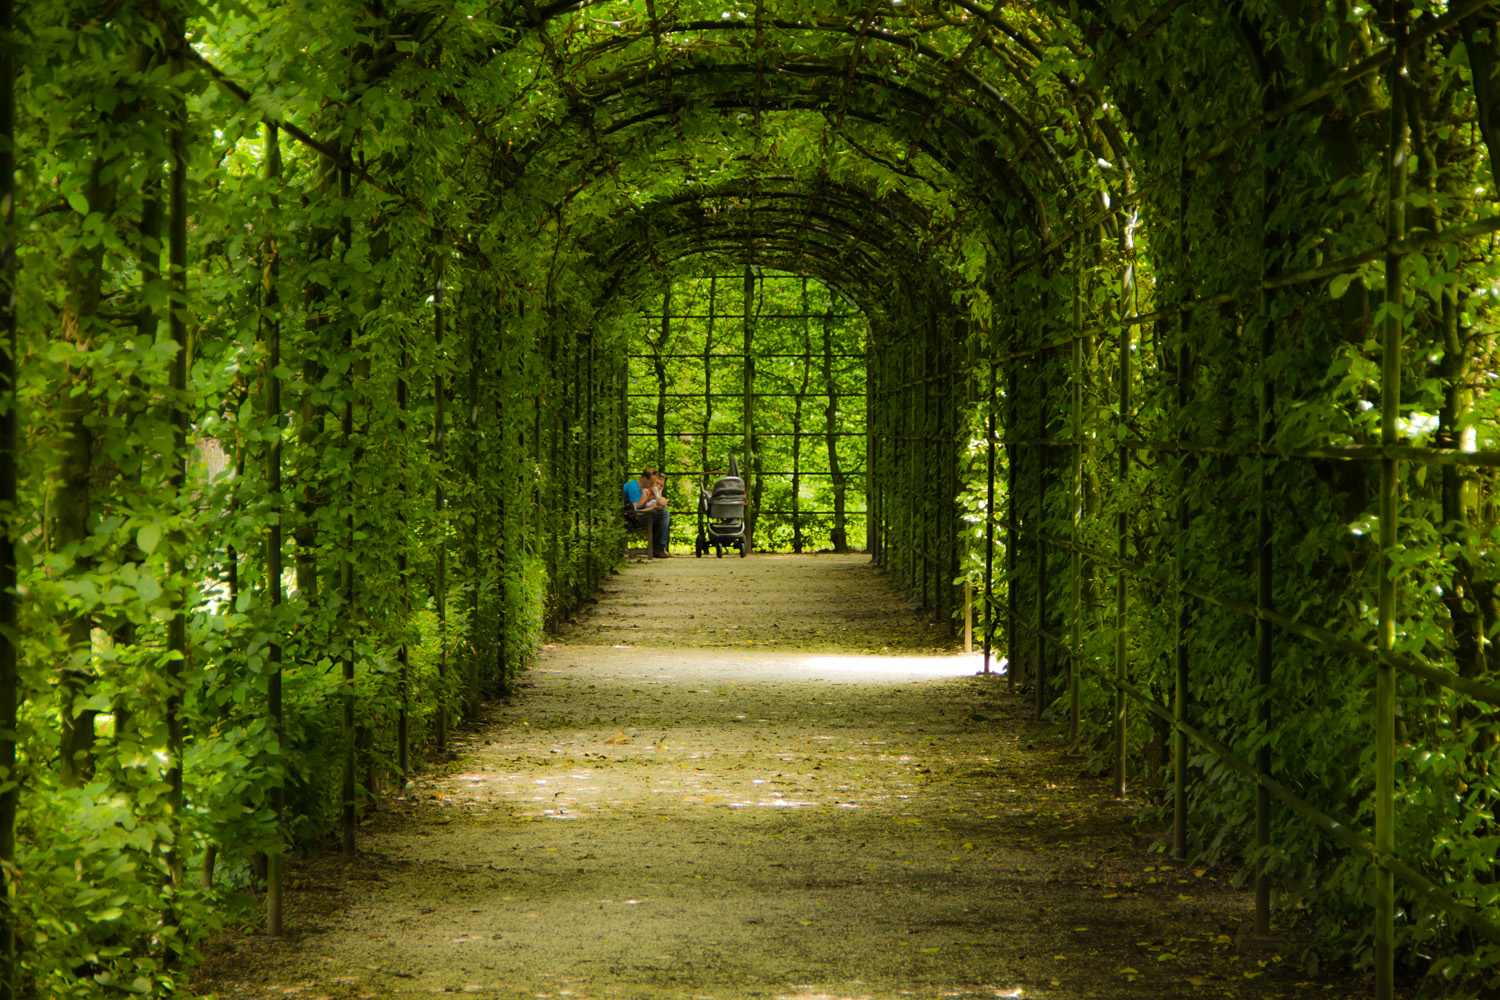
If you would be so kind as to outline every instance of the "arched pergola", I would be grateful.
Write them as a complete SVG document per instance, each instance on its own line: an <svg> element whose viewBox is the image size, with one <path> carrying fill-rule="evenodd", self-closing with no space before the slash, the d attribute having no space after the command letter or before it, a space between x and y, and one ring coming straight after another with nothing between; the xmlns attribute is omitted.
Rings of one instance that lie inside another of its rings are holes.
<svg viewBox="0 0 1500 1000"><path fill-rule="evenodd" d="M0 202L6 209L0 592L0 858L5 880L0 997L48 992L110 941L120 981L182 962L202 922L220 848L256 855L267 867L270 933L280 933L281 855L336 833L352 852L362 800L407 777L413 744L443 747L451 720L512 685L551 622L572 612L620 559L624 366L639 312L673 282L718 269L763 268L816 278L867 316L869 550L895 584L949 618L972 587L986 656L1078 745L1111 766L1118 796L1144 783L1173 826L1172 855L1240 857L1255 881L1256 935L1314 927L1319 949L1374 972L1376 997L1390 998L1398 967L1493 990L1500 929L1494 874L1498 683L1489 644L1500 617L1495 558L1495 197L1500 18L1491 2L1332 4L853 2L708 5L692 0L236 5L0 3Z"/></svg>

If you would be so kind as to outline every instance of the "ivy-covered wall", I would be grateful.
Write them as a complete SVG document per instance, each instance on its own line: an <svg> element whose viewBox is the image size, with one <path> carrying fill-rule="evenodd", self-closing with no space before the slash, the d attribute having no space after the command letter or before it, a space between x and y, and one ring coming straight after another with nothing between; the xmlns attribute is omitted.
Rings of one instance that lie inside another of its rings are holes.
<svg viewBox="0 0 1500 1000"><path fill-rule="evenodd" d="M1494 416L1489 409L1494 178L1481 134L1489 88L1489 20L1399 3L1364 21L1357 9L1180 8L1148 36L1112 49L1112 92L1134 141L1101 165L1108 199L1117 205L997 286L991 350L1012 370L1000 404L1011 439L1007 517L1013 520L1007 651L1028 678L1051 678L1040 701L1078 730L1126 794L1145 796L1175 828L1162 847L1181 856L1240 855L1264 905L1255 931L1284 935L1297 955L1342 951L1358 966L1395 962L1428 975L1433 991L1463 993L1494 975L1495 697L1464 682L1494 676L1486 651L1494 627L1487 567ZM1373 860L1391 849L1407 867L1391 885ZM1172 717L1210 741L1174 735Z"/></svg>

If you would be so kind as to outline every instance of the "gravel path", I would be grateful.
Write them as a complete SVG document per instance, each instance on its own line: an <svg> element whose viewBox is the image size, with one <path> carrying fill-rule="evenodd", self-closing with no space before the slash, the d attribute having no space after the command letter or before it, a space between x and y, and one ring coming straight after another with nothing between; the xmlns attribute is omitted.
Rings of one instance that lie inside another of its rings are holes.
<svg viewBox="0 0 1500 1000"><path fill-rule="evenodd" d="M1159 832L1137 824L1135 814L1006 696L1004 678L975 676L979 660L958 654L933 623L892 595L865 556L760 556L634 562L601 593L598 605L561 629L510 703L493 705L488 720L459 738L455 762L420 781L416 793L377 814L354 861L331 857L297 866L293 936L282 942L224 936L215 942L198 986L227 998L400 998L437 995L724 1000L755 997L836 1000L957 997L1112 998L1366 996L1359 983L1314 978L1273 959L1236 956L1229 945L1250 904L1223 873L1172 864L1150 849Z"/></svg>

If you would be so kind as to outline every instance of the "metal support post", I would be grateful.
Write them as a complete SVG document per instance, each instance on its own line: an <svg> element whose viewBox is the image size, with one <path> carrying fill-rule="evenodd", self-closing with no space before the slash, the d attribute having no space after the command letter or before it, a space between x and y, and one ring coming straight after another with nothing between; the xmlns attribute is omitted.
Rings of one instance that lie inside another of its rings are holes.
<svg viewBox="0 0 1500 1000"><path fill-rule="evenodd" d="M1186 723L1189 692L1187 631L1190 621L1189 604L1183 592L1186 537L1190 522L1186 495L1188 454L1179 454L1174 479L1176 498L1176 529L1174 540L1175 665L1172 709L1175 724L1173 735L1173 857L1182 861L1187 855L1187 738L1180 726ZM1175 375L1177 432L1180 441L1186 433L1185 413L1189 399L1192 373L1190 340L1192 312L1183 312L1179 320ZM1179 222L1184 297L1192 298L1191 278L1187 273L1190 245L1187 229L1187 212L1190 194L1190 176L1184 171L1181 181Z"/></svg>
<svg viewBox="0 0 1500 1000"><path fill-rule="evenodd" d="M1395 794L1394 782L1396 682L1393 669L1388 660L1377 665L1375 704L1375 851L1380 862L1395 855ZM1386 258L1386 314L1382 331L1381 441L1387 448L1398 443L1404 292L1401 256L1391 252ZM1405 25L1397 20L1394 28L1397 57L1391 64L1386 237L1390 247L1405 236L1404 203L1406 180ZM1396 585L1394 556L1398 545L1399 464L1395 458L1383 457L1380 466L1379 501L1380 572L1378 594L1378 648L1388 654L1395 646ZM1381 862L1375 869L1375 914L1374 929L1375 1000L1392 1000L1394 975L1394 883L1391 868Z"/></svg>
<svg viewBox="0 0 1500 1000"><path fill-rule="evenodd" d="M1120 684L1128 682L1129 589L1127 572L1121 567L1116 578L1115 677ZM1114 754L1113 771L1115 796L1124 799L1126 792L1126 730L1127 720L1126 697L1123 688L1116 686L1113 719ZM1118 419L1122 424L1129 419L1132 381L1131 324L1121 323L1118 370ZM1124 249L1126 256L1123 287L1123 318L1128 319L1134 316L1135 278L1131 231L1135 221L1133 217L1125 223ZM1121 561L1129 559L1128 549L1130 518L1128 511L1122 508L1117 517L1116 555ZM1131 450L1120 443L1118 447L1118 473L1116 486L1122 493L1128 489L1131 460Z"/></svg>
<svg viewBox="0 0 1500 1000"><path fill-rule="evenodd" d="M990 674L996 619L994 608L995 520L996 446L997 379L998 375L996 362L992 358L989 363L988 402L986 413L987 459L987 474L985 520L985 558L984 581L985 610L983 648L983 672Z"/></svg>
<svg viewBox="0 0 1500 1000"><path fill-rule="evenodd" d="M1082 649L1082 562L1080 530L1083 512L1083 446L1084 436L1082 428L1083 369L1082 316L1082 292L1083 272L1082 255L1079 251L1076 257L1072 306L1073 316L1071 417L1073 442L1072 451L1072 497L1070 505L1071 579L1071 655L1069 659L1069 742L1078 741L1081 709L1080 684Z"/></svg>
<svg viewBox="0 0 1500 1000"><path fill-rule="evenodd" d="M1006 666L1007 692L1014 695L1017 669L1016 657L1017 611L1014 585L1018 535L1015 501L1016 477L1014 449L1007 445L1005 456L1007 537L1006 544L1006 609L1007 615L1006 640ZM1007 372L1006 436L1012 436L1016 421L1016 405L1017 373L1013 364Z"/></svg>
<svg viewBox="0 0 1500 1000"><path fill-rule="evenodd" d="M1043 634L1046 629L1047 596L1049 591L1048 554L1045 536L1047 530L1045 505L1046 497L1047 469L1050 456L1047 444L1049 416L1048 411L1049 381L1046 374L1048 365L1047 354L1042 354L1037 359L1040 370L1033 382L1038 394L1036 406L1037 437L1041 442L1035 453L1036 491L1036 572L1035 623L1034 716L1040 720L1045 709L1048 678L1046 641ZM1047 317L1048 297L1044 292L1042 299L1042 316Z"/></svg>

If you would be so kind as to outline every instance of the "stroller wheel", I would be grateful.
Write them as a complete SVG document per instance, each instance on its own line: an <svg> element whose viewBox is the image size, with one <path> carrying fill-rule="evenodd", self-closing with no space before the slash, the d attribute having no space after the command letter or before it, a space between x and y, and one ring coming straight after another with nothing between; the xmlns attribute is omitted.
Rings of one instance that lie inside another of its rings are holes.
<svg viewBox="0 0 1500 1000"><path fill-rule="evenodd" d="M716 553L716 558L723 558L723 547L719 545L715 545Z"/></svg>
<svg viewBox="0 0 1500 1000"><path fill-rule="evenodd" d="M739 554L741 558L745 558L748 554L749 550L749 544L747 539L742 539L737 543L739 550Z"/></svg>

